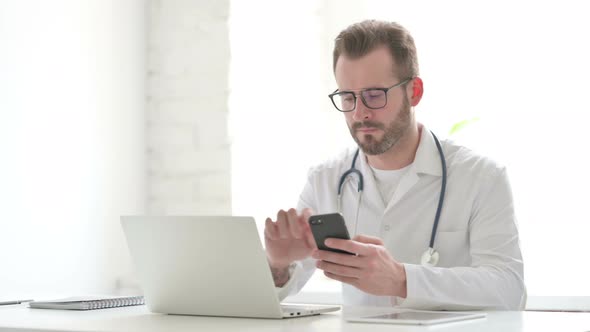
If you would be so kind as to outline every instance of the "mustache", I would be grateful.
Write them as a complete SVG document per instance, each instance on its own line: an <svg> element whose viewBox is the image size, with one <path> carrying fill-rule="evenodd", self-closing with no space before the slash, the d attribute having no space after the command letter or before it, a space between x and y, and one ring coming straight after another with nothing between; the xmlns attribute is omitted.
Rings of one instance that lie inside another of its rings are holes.
<svg viewBox="0 0 590 332"><path fill-rule="evenodd" d="M384 125L380 123L371 121L364 121L360 122L356 122L352 125L352 129L356 131L357 129L362 128L369 128L384 129Z"/></svg>

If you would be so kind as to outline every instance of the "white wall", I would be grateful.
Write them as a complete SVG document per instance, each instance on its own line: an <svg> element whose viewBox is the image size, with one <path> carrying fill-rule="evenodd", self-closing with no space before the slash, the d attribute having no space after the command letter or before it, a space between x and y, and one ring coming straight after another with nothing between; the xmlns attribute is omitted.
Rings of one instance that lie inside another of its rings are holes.
<svg viewBox="0 0 590 332"><path fill-rule="evenodd" d="M230 58L227 23L230 1L192 1L186 0L164 1L154 0L150 2L149 19L148 58L149 69L148 84L148 185L148 207L151 214L231 214L230 144L227 135L227 102L229 91L228 75Z"/></svg>
<svg viewBox="0 0 590 332"><path fill-rule="evenodd" d="M230 34L232 50L230 109L230 134L232 138L232 173L233 213L240 215L253 215L259 223L261 232L266 217L274 217L279 209L287 209L295 205L306 179L307 171L315 162L335 153L333 147L339 144L352 143L345 126L340 126L340 113L332 111L325 87L330 64L329 59L320 57L322 26L323 22L318 14L322 7L322 1L281 1L253 0L253 1L232 1L230 23ZM254 8L265 8L261 12Z"/></svg>
<svg viewBox="0 0 590 332"><path fill-rule="evenodd" d="M112 291L120 277L131 274L128 255L119 224L120 214L143 213L145 206L144 108L145 100L145 4L142 0L33 1L1 0L0 8L0 297L46 294L68 294Z"/></svg>

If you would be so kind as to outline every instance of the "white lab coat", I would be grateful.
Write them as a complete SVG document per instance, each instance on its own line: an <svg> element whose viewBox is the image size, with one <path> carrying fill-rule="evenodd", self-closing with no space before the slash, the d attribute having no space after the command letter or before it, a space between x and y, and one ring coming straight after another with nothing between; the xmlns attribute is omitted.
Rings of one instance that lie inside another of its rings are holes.
<svg viewBox="0 0 590 332"><path fill-rule="evenodd" d="M525 299L525 288L523 280L523 265L511 191L505 169L494 162L450 141L441 141L447 165L447 190L434 246L441 256L437 267L427 267L420 265L421 256L428 247L440 191L442 175L440 159L434 140L429 130L422 126L420 141L414 161L401 181L389 204L384 204L364 153L360 153L356 166L363 174L365 183L358 218L357 233L379 237L396 260L404 263L407 276L407 299L371 295L343 283L343 301L345 305L396 306L436 310L498 309L517 310L523 307ZM307 183L300 197L298 210L308 207L318 214L337 212L337 184L342 174L350 168L355 149L351 149L337 159L328 161L310 170ZM278 292L281 299L300 290L315 271L315 260L310 258L291 265L291 280ZM354 233L357 204L357 179L344 185L342 211L349 231Z"/></svg>

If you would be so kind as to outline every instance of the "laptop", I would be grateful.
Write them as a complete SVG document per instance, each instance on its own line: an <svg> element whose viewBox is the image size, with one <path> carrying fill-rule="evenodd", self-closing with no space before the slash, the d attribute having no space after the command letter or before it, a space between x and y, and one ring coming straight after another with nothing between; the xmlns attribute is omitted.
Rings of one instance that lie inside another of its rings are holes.
<svg viewBox="0 0 590 332"><path fill-rule="evenodd" d="M310 305L280 305L273 280L258 233L254 219L250 217L216 216L122 216L121 221L129 249L148 308L152 312L172 314L214 316L265 318L281 319L306 316L339 310L340 306Z"/></svg>

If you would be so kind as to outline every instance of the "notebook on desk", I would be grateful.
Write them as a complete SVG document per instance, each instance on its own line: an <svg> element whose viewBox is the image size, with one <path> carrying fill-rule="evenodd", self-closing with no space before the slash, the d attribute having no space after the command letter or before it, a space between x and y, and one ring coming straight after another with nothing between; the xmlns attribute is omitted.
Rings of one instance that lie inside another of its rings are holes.
<svg viewBox="0 0 590 332"><path fill-rule="evenodd" d="M131 306L144 304L144 300L143 296L80 296L78 297L72 297L60 299L33 301L29 303L29 308L46 309L84 310L91 310Z"/></svg>
<svg viewBox="0 0 590 332"><path fill-rule="evenodd" d="M292 318L339 310L339 306L306 305L302 306L290 305L286 306L279 303L271 273L260 240L254 219L250 217L150 217L130 216L121 218L123 228L147 306L152 312L193 315L266 318Z"/></svg>

